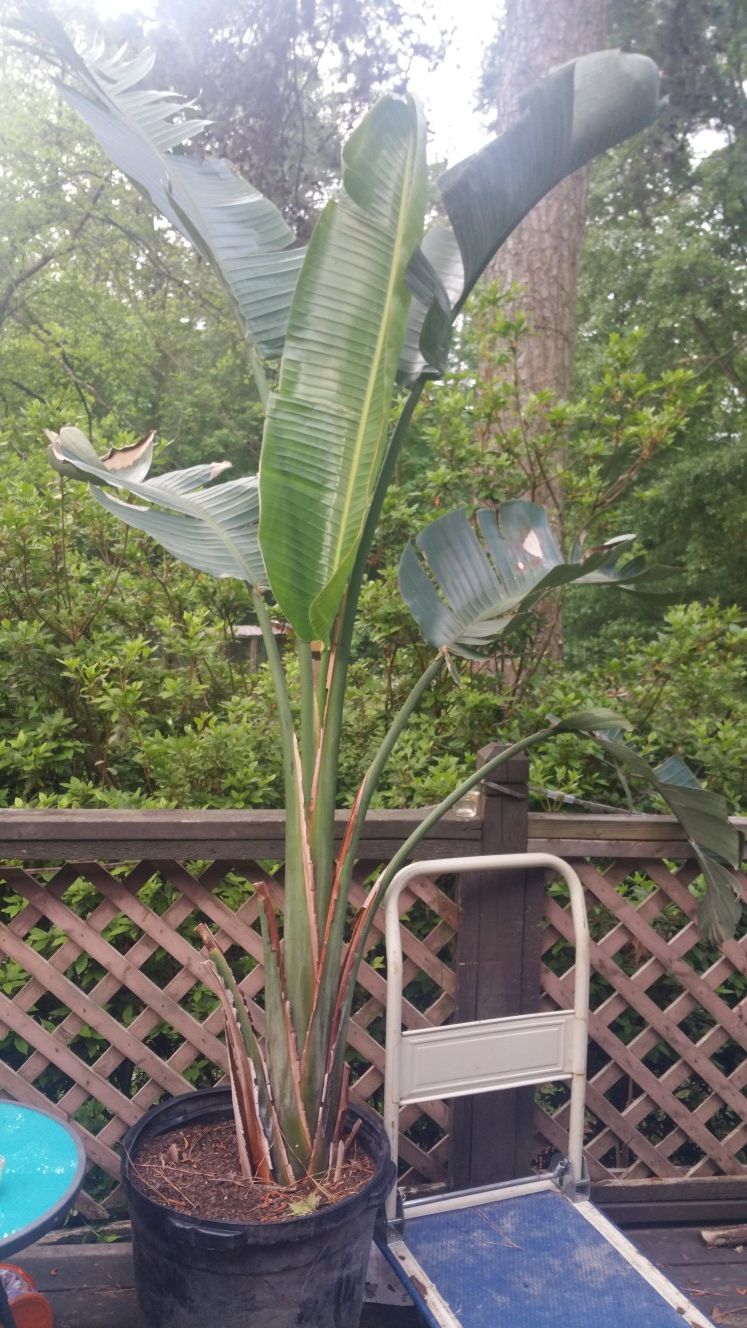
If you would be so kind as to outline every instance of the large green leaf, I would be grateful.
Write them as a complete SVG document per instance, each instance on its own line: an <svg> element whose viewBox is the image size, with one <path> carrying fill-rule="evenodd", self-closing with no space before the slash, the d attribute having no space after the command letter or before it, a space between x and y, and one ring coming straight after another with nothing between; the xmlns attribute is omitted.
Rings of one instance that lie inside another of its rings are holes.
<svg viewBox="0 0 747 1328"><path fill-rule="evenodd" d="M221 159L188 155L174 150L199 133L207 122L185 117L185 103L170 94L136 88L151 70L155 58L148 50L131 59L124 49L107 58L98 50L84 60L52 13L26 10L24 26L63 67L74 74L84 90L60 82L60 94L82 116L113 163L146 194L154 205L213 265L260 353L269 357L281 353L292 295L305 251L289 248L295 238L278 209Z"/></svg>
<svg viewBox="0 0 747 1328"><path fill-rule="evenodd" d="M527 500L515 500L477 512L478 535L472 527L467 510L460 509L429 524L404 550L399 573L401 591L425 638L434 646L467 658L480 659L518 614L527 612L540 596L553 588L569 584L613 584L628 588L655 569L644 568L638 558L620 566L618 561L635 537L622 536L585 555L580 545L575 548L569 562L564 559L544 509Z"/></svg>
<svg viewBox="0 0 747 1328"><path fill-rule="evenodd" d="M706 883L706 889L698 908L698 923L706 938L718 943L733 937L742 918L742 891L740 882L732 868L702 852L694 845L697 858Z"/></svg>
<svg viewBox="0 0 747 1328"><path fill-rule="evenodd" d="M595 734L600 731L621 731L632 727L631 722L617 712L601 707L597 707L582 711L571 712L560 718L553 719L550 733L566 732L587 733L591 732Z"/></svg>
<svg viewBox="0 0 747 1328"><path fill-rule="evenodd" d="M640 755L622 741L615 730L597 731L603 726L589 725L590 732L615 763L648 782L669 807L686 833L706 882L706 890L698 911L699 924L705 935L717 943L733 935L741 917L742 905L742 887L736 872L743 858L744 846L742 834L729 821L727 804L723 796L701 786L693 773L680 756L672 756L654 769Z"/></svg>
<svg viewBox="0 0 747 1328"><path fill-rule="evenodd" d="M424 122L414 101L382 99L353 134L344 149L343 197L327 205L313 234L293 301L277 392L270 397L260 465L261 522L260 538L271 586L284 614L304 640L327 639L356 553L386 447L391 398L410 296L404 275L421 236L426 194Z"/></svg>
<svg viewBox="0 0 747 1328"><path fill-rule="evenodd" d="M600 153L647 126L655 117L659 104L659 80L657 66L647 57L610 49L587 54L555 70L524 96L521 118L497 139L444 174L439 182L444 203L456 236L464 264L464 283L457 309L506 238L527 213L557 183Z"/></svg>
<svg viewBox="0 0 747 1328"><path fill-rule="evenodd" d="M209 488L204 487L224 471L230 463L205 464L171 472L149 480L142 478L149 467L153 440L150 435L150 453L127 464L130 449L114 449L100 459L82 431L66 427L57 435L49 433L51 462L62 474L89 482L91 494L100 505L127 524L148 534L178 559L199 570L217 577L236 577L259 589L267 583L258 541L259 498L257 476L244 477ZM126 502L105 492L103 486L113 486L147 502L147 506Z"/></svg>
<svg viewBox="0 0 747 1328"><path fill-rule="evenodd" d="M659 83L656 65L647 57L610 50L588 54L554 71L524 95L521 118L482 150L447 170L438 181L451 228L440 223L427 234L422 249L430 268L431 292L423 271L419 274L420 294L412 302L400 370L402 381L412 383L423 374L431 378L442 373L448 339L446 324L452 322L482 272L519 222L557 183L601 152L644 128L654 119L659 103ZM445 288L451 303L447 318L442 309L441 290Z"/></svg>
<svg viewBox="0 0 747 1328"><path fill-rule="evenodd" d="M655 769L656 786L693 839L703 851L733 866L739 866L742 850L742 841L739 831L729 823L727 804L723 795L703 788L685 762L678 756L672 756Z"/></svg>

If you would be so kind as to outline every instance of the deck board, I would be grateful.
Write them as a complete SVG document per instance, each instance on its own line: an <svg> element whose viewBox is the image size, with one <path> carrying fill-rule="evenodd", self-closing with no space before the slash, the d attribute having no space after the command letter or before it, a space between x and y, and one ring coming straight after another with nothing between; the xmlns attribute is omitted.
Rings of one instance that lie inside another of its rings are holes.
<svg viewBox="0 0 747 1328"><path fill-rule="evenodd" d="M49 1300L53 1311L55 1328L142 1328L133 1285L132 1247L128 1241L114 1244L90 1245L35 1245L16 1256L18 1262L31 1276L39 1289ZM413 1310L394 1306L366 1305L360 1328L417 1328L418 1320Z"/></svg>
<svg viewBox="0 0 747 1328"><path fill-rule="evenodd" d="M37 1245L17 1256L17 1261L29 1271L39 1287L51 1301L55 1315L55 1328L141 1328L133 1290L131 1248L128 1242L106 1245ZM626 1234L715 1324L728 1328L747 1328L747 1249L742 1251L728 1247L710 1248L704 1244L696 1227L631 1229ZM385 1306L368 1305L360 1328L417 1328L417 1319L411 1311Z"/></svg>
<svg viewBox="0 0 747 1328"><path fill-rule="evenodd" d="M716 1324L731 1328L747 1328L747 1250L725 1247L712 1248L705 1245L697 1227L632 1229L627 1232L628 1238L678 1286Z"/></svg>

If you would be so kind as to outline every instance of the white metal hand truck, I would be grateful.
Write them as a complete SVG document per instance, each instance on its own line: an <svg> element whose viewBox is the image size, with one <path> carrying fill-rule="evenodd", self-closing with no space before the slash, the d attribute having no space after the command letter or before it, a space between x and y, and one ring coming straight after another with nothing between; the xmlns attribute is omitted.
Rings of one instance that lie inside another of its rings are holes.
<svg viewBox="0 0 747 1328"><path fill-rule="evenodd" d="M569 1155L552 1171L477 1189L404 1201L394 1188L387 1203L387 1233L378 1246L410 1294L427 1328L684 1328L712 1328L711 1322L674 1287L589 1200L583 1146L589 983L589 936L583 890L576 872L564 860L544 852L423 861L405 866L393 879L386 898L387 1003L385 1086L385 1123L395 1163L398 1155L398 1110L405 1104L570 1079ZM536 867L564 879L569 888L576 954L573 1009L515 1016L402 1032L402 957L398 900L403 888L416 876Z"/></svg>

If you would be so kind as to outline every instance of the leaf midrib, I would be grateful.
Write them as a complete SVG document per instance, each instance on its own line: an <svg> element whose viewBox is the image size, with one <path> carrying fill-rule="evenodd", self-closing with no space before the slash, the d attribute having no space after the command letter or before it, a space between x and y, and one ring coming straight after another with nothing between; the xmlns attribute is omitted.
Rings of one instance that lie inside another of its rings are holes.
<svg viewBox="0 0 747 1328"><path fill-rule="evenodd" d="M369 416L375 381L389 334L389 320L394 298L394 289L399 273L399 256L402 248L404 231L410 203L410 189L403 187L394 244L394 248L386 297L363 406L361 410L347 489L339 526L334 558L334 568L339 567L346 529L352 504L352 498L358 466L363 449L367 421ZM410 139L404 176L405 186L411 182L417 151L417 135ZM316 600L326 587L322 587L315 598Z"/></svg>

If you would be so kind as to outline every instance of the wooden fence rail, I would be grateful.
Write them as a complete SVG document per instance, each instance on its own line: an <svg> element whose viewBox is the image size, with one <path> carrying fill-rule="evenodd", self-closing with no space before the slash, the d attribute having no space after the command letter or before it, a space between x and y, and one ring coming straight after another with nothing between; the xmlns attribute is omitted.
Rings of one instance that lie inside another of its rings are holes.
<svg viewBox="0 0 747 1328"><path fill-rule="evenodd" d="M27 1103L53 1105L83 1129L90 1163L88 1213L117 1204L118 1146L129 1124L162 1096L221 1079L226 1067L221 1024L195 938L195 924L207 921L239 974L242 991L261 1027L262 952L253 882L264 879L282 912L283 812L26 811L0 811L0 1092ZM502 783L488 786L480 813L470 820L446 817L419 846L419 858L527 848L557 853L575 864L586 888L593 935L592 1020L588 1094L587 1159L596 1182L624 1182L630 1196L645 1178L670 1186L688 1178L728 1187L747 1172L747 935L716 948L705 945L695 926L697 865L675 821L662 816L527 814L526 768L518 761L502 771ZM466 877L461 882L418 878L404 897L405 1021L410 1027L468 1017L569 1004L573 959L566 901L560 888L517 873L508 881ZM452 1131L446 1104L435 1102L402 1111L402 1155L412 1184L470 1180L505 1174L541 1151L565 1146L566 1108L562 1089L538 1094L531 1132L525 1096L503 1094L457 1110ZM380 1102L386 984L381 932L375 928L362 970L350 1041L359 1100ZM370 879L420 819L419 811L372 812L360 845L352 902L359 907Z"/></svg>

